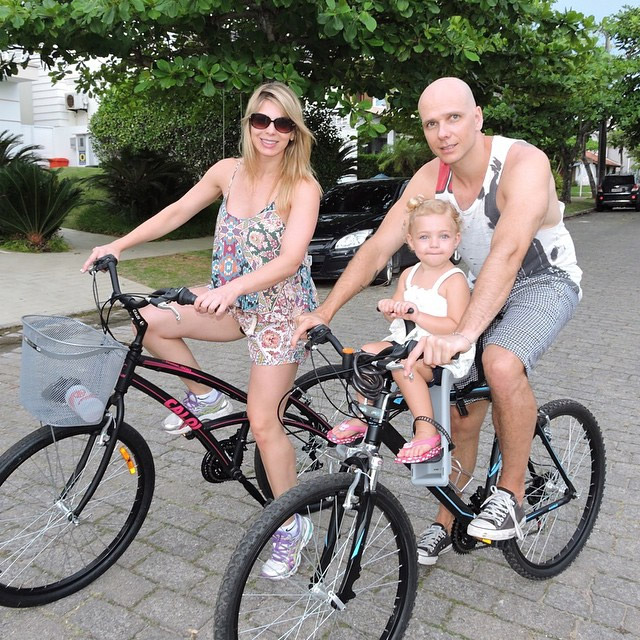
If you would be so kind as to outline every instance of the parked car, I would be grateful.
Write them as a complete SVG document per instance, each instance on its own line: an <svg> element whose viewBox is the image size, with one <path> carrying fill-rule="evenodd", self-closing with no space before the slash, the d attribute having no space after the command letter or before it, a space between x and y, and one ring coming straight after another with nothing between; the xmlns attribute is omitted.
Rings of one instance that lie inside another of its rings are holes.
<svg viewBox="0 0 640 640"><path fill-rule="evenodd" d="M634 175L628 174L610 174L604 176L602 184L598 187L596 198L596 210L600 211L615 207L634 208L640 212L640 186L636 183Z"/></svg>
<svg viewBox="0 0 640 640"><path fill-rule="evenodd" d="M398 199L408 183L409 178L390 178L384 177L338 184L324 194L321 200L317 227L309 248L309 253L312 257L311 276L317 280L335 280L341 275L348 263L362 244L375 232L387 212ZM377 276L374 283L390 284L393 276L403 268L416 263L416 257L405 244L388 262L384 269Z"/></svg>

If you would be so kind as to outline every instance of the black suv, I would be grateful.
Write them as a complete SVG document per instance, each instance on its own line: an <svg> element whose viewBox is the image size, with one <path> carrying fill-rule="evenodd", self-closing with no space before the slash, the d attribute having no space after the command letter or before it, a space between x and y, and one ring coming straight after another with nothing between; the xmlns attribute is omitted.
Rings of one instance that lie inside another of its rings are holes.
<svg viewBox="0 0 640 640"><path fill-rule="evenodd" d="M350 260L365 240L375 232L387 212L398 199L408 183L409 178L390 178L384 177L338 184L324 194L321 200L317 227L309 248L312 259L311 274L315 280L335 280L341 275ZM389 260L385 268L379 273L374 282L389 284L394 274L417 261L414 254L405 245Z"/></svg>
<svg viewBox="0 0 640 640"><path fill-rule="evenodd" d="M633 175L609 174L611 175L605 175L602 183L598 189L596 199L596 210L599 211L615 207L635 208L636 210L640 210L639 187Z"/></svg>

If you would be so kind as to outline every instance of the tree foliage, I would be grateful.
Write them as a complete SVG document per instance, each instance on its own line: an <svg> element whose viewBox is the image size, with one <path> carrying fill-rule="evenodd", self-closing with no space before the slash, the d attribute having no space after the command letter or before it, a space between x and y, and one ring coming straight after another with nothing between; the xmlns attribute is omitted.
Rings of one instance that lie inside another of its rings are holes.
<svg viewBox="0 0 640 640"><path fill-rule="evenodd" d="M615 108L612 112L614 122L622 133L623 139L636 157L640 157L640 7L627 6L605 24L605 28L622 54L618 62L621 77L613 88L613 92L616 96Z"/></svg>
<svg viewBox="0 0 640 640"><path fill-rule="evenodd" d="M393 112L414 113L418 95L429 81L446 74L467 78L484 105L515 71L548 64L555 54L541 49L537 31L548 35L558 32L579 48L584 39L584 27L577 13L558 14L550 9L552 0L255 0L248 2L229 0L77 0L31 2L5 0L0 10L0 51L17 47L39 55L59 79L67 73L70 65L80 64L80 88L96 90L130 77L137 91L194 85L208 98L232 90L247 93L263 80L280 79L313 102L329 101L329 106L339 104L364 120L360 130L371 135L385 130L364 108L369 104L362 95L386 97ZM17 63L5 60L4 73L16 72ZM532 52L531 39L537 40Z"/></svg>
<svg viewBox="0 0 640 640"><path fill-rule="evenodd" d="M177 88L162 92L134 93L129 83L108 89L103 96L98 110L91 120L90 127L94 149L102 163L121 155L123 151L139 153L156 152L181 163L187 169L194 181L200 178L211 165L225 157L239 156L240 120L243 114L243 96L237 92L209 98L189 87ZM344 140L332 120L330 111L317 104L307 104L304 111L305 121L317 139L312 151L312 165L323 188L331 188L338 179L354 170L354 160L350 158L351 148Z"/></svg>

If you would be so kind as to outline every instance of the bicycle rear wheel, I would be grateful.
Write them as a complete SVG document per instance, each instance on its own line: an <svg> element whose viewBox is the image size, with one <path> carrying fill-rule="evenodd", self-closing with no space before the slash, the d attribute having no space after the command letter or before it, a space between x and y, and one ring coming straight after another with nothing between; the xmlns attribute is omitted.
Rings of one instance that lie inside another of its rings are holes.
<svg viewBox="0 0 640 640"><path fill-rule="evenodd" d="M305 481L314 477L319 473L325 474L338 471L340 462L335 453L335 449L318 431L325 433L327 429L319 420L311 418L297 409L289 401L286 414L290 419L285 421L285 430L296 452L297 475L300 481ZM335 367L328 365L306 373L295 380L292 396L299 399L331 427L340 422L349 412L349 401L347 395L347 386L348 372L338 372ZM273 495L259 451L256 446L254 457L255 474L259 486L266 498L271 499ZM294 423L311 426L314 430L309 430Z"/></svg>
<svg viewBox="0 0 640 640"><path fill-rule="evenodd" d="M555 576L568 567L582 550L597 518L604 490L606 454L601 431L594 416L582 405L572 400L557 400L540 407L538 423L575 490L573 495L552 458L540 432L536 429L528 465L524 505L528 520L523 528L524 540L510 540L503 549L506 560L515 571L526 578L540 580ZM572 497L567 503L535 516L537 512L566 497Z"/></svg>
<svg viewBox="0 0 640 640"><path fill-rule="evenodd" d="M354 478L350 472L321 476L315 482L298 485L267 507L246 534L231 558L222 581L215 612L215 640L231 640L260 637L279 638L330 638L336 640L359 638L397 639L402 637L412 613L417 587L416 543L411 524L404 509L388 489L378 483L375 493L366 499L357 488L354 508L344 509L344 499ZM296 512L309 518L314 526L311 539L303 551L298 571L291 577L275 581L261 577L262 564L271 556L273 533ZM342 609L337 599L349 560L363 539L362 518L368 523L360 573L352 586L355 595ZM370 519L364 517L367 506L371 508Z"/></svg>
<svg viewBox="0 0 640 640"><path fill-rule="evenodd" d="M0 606L27 607L45 604L72 594L92 582L113 564L134 539L144 520L153 496L155 474L153 458L148 446L140 434L127 424L122 424L118 432L118 439L101 482L90 500L77 516L74 512L85 495L106 450L106 444L100 440L102 428L98 426L60 428L44 426L23 438L0 457Z"/></svg>

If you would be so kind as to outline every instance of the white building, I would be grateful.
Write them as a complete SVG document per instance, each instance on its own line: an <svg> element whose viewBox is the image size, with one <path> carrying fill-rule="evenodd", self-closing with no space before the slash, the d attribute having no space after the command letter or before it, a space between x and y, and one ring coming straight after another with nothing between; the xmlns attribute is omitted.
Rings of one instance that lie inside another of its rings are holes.
<svg viewBox="0 0 640 640"><path fill-rule="evenodd" d="M46 159L59 158L68 161L69 166L88 166L98 164L93 153L88 133L88 122L90 117L97 109L97 102L86 95L76 93L74 80L78 76L71 75L54 85L38 59L34 57L25 69L20 69L18 74L0 82L0 131L7 130L13 134L21 135L23 144L36 144L41 146L40 155ZM54 161L51 166L58 166L62 163Z"/></svg>

